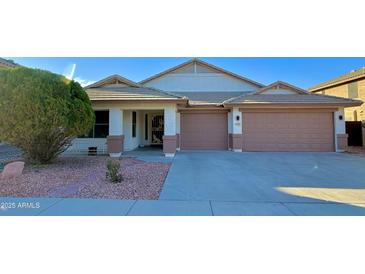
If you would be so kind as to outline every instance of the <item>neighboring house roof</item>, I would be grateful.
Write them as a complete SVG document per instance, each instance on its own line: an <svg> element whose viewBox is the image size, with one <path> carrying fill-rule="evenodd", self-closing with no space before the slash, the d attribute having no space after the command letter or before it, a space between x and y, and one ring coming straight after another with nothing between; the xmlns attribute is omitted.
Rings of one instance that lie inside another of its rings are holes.
<svg viewBox="0 0 365 274"><path fill-rule="evenodd" d="M200 105L203 104L221 104L225 101L232 98L237 97L245 93L243 92L174 92L174 94L185 97L189 100L189 104L195 105L194 104Z"/></svg>
<svg viewBox="0 0 365 274"><path fill-rule="evenodd" d="M166 92L151 88L139 87L102 87L98 88L91 88L85 89L91 101L112 101L116 100L120 101L151 100L151 101L156 100L187 100L184 97L176 95L171 94Z"/></svg>
<svg viewBox="0 0 365 274"><path fill-rule="evenodd" d="M15 67L20 66L11 60L9 60L2 58L0 58L0 67Z"/></svg>
<svg viewBox="0 0 365 274"><path fill-rule="evenodd" d="M331 87L337 85L360 79L365 78L365 66L361 68L356 70L354 70L346 74L342 75L338 77L309 88L309 91L314 92L322 90L322 89Z"/></svg>
<svg viewBox="0 0 365 274"><path fill-rule="evenodd" d="M261 94L248 94L246 95L242 95L236 98L231 99L224 102L224 104L286 104L327 104L336 105L353 106L357 106L362 104L362 102L358 100L349 99L332 96L328 96L319 94Z"/></svg>
<svg viewBox="0 0 365 274"><path fill-rule="evenodd" d="M208 63L196 58L194 58L190 60L174 67L154 75L146 79L139 82L139 84L143 85L153 80L161 77L167 74L184 67L195 63L212 69L230 76L243 81L251 84L260 88L265 86L257 82L244 77L229 71L223 69Z"/></svg>
<svg viewBox="0 0 365 274"><path fill-rule="evenodd" d="M85 87L86 89L89 88L95 88L102 87L106 85L115 84L125 84L132 87L139 87L141 86L137 83L133 81L119 75L115 74L116 75L112 75L98 81Z"/></svg>

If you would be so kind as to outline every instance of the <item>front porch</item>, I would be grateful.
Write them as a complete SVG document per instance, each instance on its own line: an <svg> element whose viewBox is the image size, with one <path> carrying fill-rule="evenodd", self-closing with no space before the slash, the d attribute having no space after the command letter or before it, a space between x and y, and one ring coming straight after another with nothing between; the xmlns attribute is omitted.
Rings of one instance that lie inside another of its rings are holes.
<svg viewBox="0 0 365 274"><path fill-rule="evenodd" d="M178 147L177 128L177 124L179 124L178 117L176 110L176 105L168 105L168 106L149 108L136 107L132 108L109 108L109 134L106 139L107 149L108 154L112 157L120 157L125 152L146 152L163 153L168 157L173 157Z"/></svg>

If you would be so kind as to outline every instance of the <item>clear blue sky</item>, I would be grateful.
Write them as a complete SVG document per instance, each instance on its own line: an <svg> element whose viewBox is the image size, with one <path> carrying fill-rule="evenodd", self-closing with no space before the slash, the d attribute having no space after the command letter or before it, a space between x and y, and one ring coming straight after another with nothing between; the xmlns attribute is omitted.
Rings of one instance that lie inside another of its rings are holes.
<svg viewBox="0 0 365 274"><path fill-rule="evenodd" d="M269 84L278 80L285 81L302 88L307 88L322 82L341 75L355 69L365 66L365 57L353 58L341 57L331 58L284 58L280 57L274 58L257 57L233 58L218 58L220 57L208 58L200 58L200 59L263 84ZM141 57L135 58L106 58L102 57L82 58L68 58L64 57L54 58L20 58L8 57L21 65L49 70L53 72L66 75L71 75L74 67L74 79L78 80L84 84L96 81L113 74L118 74L134 81L139 81L157 73L191 59L192 58L145 58Z"/></svg>

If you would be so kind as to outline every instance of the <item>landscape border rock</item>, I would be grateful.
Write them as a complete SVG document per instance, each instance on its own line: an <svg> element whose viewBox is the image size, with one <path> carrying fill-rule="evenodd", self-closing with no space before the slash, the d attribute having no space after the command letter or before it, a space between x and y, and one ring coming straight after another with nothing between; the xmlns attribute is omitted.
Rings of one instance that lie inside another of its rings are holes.
<svg viewBox="0 0 365 274"><path fill-rule="evenodd" d="M22 175L24 168L24 164L26 164L22 161L14 161L5 165L3 170L0 175L0 179L10 179L18 177Z"/></svg>

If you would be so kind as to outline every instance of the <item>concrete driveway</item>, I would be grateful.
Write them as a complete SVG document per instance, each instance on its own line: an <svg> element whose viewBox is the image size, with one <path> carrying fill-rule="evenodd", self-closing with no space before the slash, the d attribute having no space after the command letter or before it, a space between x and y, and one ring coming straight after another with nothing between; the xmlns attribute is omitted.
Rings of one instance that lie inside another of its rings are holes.
<svg viewBox="0 0 365 274"><path fill-rule="evenodd" d="M160 196L160 200L209 201L214 215L365 215L365 158L360 156L341 153L236 153L225 151L214 152L210 151L198 151L196 152L180 152L176 155Z"/></svg>
<svg viewBox="0 0 365 274"><path fill-rule="evenodd" d="M298 215L365 215L365 157L353 155L336 153L251 153L211 152L178 152L174 159L159 200L120 200L98 199L27 198L0 197L0 215L49 215L53 216L57 215L70 216L74 215L109 216L119 215L160 216L193 216L226 215L234 216L245 215L283 216ZM161 156L149 155L150 160L160 161Z"/></svg>

